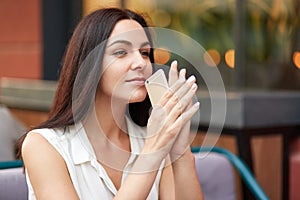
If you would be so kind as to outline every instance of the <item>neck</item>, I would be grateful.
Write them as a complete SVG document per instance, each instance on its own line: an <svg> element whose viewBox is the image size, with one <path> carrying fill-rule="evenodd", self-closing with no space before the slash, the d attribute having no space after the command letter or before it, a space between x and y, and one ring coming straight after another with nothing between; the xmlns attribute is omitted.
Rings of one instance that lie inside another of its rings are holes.
<svg viewBox="0 0 300 200"><path fill-rule="evenodd" d="M125 120L126 104L120 100L116 99L113 100L109 97L104 95L97 95L95 103L95 109L93 114L101 130L106 136L108 138L119 138L121 134L123 134L127 129Z"/></svg>
<svg viewBox="0 0 300 200"><path fill-rule="evenodd" d="M95 108L86 119L84 126L88 137L92 145L97 158L98 159L105 164L109 166L113 166L117 169L123 169L129 157L130 147L130 141L128 135L129 134L125 134L127 130L126 125L125 119L126 103L122 102L115 102L111 103L111 99L104 96L104 95L96 97ZM118 157L118 161L116 164L112 158Z"/></svg>

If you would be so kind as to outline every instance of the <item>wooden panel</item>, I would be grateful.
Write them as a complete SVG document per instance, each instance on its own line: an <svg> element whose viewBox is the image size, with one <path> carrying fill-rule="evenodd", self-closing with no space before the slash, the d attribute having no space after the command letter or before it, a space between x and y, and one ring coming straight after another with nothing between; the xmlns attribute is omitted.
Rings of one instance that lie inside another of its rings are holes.
<svg viewBox="0 0 300 200"><path fill-rule="evenodd" d="M16 0L0 0L0 23L1 27L0 36L0 42L41 42L41 29L40 0L28 0L24 1Z"/></svg>
<svg viewBox="0 0 300 200"><path fill-rule="evenodd" d="M31 128L38 125L39 124L45 121L48 117L48 113L46 112L37 111L21 109L9 108L12 114L19 120L28 128Z"/></svg>
<svg viewBox="0 0 300 200"><path fill-rule="evenodd" d="M41 78L41 57L42 57L41 53L41 49L40 45L36 44L0 44L0 77L7 77L30 78Z"/></svg>
<svg viewBox="0 0 300 200"><path fill-rule="evenodd" d="M42 36L41 21L41 0L29 0L25 1L11 0L0 0L0 25L1 29L0 34L0 77L7 77L30 78L38 79L41 78L42 70L42 44L41 40Z"/></svg>
<svg viewBox="0 0 300 200"><path fill-rule="evenodd" d="M257 178L257 180L261 186L265 191L269 198L273 200L280 200L282 195L281 196L282 180L282 165L281 167L282 159L282 139L280 135L275 135L259 137L254 137L251 142L254 165L255 174Z"/></svg>

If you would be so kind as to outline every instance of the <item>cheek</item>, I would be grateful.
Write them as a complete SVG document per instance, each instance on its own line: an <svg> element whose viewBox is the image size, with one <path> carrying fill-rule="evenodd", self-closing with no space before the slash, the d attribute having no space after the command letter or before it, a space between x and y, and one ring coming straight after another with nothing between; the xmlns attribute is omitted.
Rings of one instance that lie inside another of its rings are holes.
<svg viewBox="0 0 300 200"><path fill-rule="evenodd" d="M146 67L144 74L145 72L145 77L148 78L152 75L153 69L152 70L152 66L151 63L148 67L147 65L147 69Z"/></svg>
<svg viewBox="0 0 300 200"><path fill-rule="evenodd" d="M112 95L115 89L122 79L124 75L124 73L123 72L119 70L115 70L111 67L109 68L107 68L103 73L101 78L100 79L99 85L99 89L104 93L110 96Z"/></svg>
<svg viewBox="0 0 300 200"><path fill-rule="evenodd" d="M103 70L102 76L100 80L102 79L102 82L110 85L114 85L121 79L125 72L124 71L120 66L124 65L124 63L119 63L117 59L113 57L106 55L103 60L102 66Z"/></svg>

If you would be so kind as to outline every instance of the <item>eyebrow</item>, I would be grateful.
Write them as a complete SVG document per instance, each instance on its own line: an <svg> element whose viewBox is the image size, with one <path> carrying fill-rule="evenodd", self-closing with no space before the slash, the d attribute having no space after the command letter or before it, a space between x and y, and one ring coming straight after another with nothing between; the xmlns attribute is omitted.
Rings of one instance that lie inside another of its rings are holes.
<svg viewBox="0 0 300 200"><path fill-rule="evenodd" d="M110 47L116 44L120 44L118 43L123 44L124 44L128 46L132 46L132 43L126 40L117 40L115 41L110 44L109 43L107 47ZM141 47L143 47L151 44L149 43L151 42L146 41L148 42L143 42L141 45Z"/></svg>

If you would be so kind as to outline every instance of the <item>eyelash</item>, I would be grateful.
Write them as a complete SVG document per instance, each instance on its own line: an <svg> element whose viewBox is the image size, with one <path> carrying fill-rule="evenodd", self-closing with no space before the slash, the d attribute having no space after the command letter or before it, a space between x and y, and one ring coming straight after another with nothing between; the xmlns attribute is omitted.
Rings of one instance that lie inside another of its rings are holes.
<svg viewBox="0 0 300 200"><path fill-rule="evenodd" d="M147 57L151 56L150 55L150 51L146 50L140 50L141 55Z"/></svg>
<svg viewBox="0 0 300 200"><path fill-rule="evenodd" d="M128 53L124 50L119 50L115 52L114 51L113 55L118 56L118 57L126 55Z"/></svg>
<svg viewBox="0 0 300 200"><path fill-rule="evenodd" d="M119 50L115 52L114 51L113 55L119 57L120 57L124 56L128 54L126 50ZM140 54L145 57L149 57L150 56L150 52L147 50L139 50Z"/></svg>

